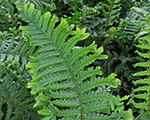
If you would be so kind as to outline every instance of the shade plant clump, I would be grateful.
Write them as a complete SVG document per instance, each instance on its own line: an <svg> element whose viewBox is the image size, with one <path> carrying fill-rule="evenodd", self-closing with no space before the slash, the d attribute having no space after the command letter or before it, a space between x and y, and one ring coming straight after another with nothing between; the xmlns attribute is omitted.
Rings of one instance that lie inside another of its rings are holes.
<svg viewBox="0 0 150 120"><path fill-rule="evenodd" d="M86 120L138 120L149 119L149 105L150 103L149 92L149 18L150 14L148 10L150 1L146 0L145 2L139 1L131 1L129 5L126 0L103 0L99 1L71 0L24 0L2 0L0 6L0 81L0 120ZM126 7L123 7L125 3Z"/></svg>

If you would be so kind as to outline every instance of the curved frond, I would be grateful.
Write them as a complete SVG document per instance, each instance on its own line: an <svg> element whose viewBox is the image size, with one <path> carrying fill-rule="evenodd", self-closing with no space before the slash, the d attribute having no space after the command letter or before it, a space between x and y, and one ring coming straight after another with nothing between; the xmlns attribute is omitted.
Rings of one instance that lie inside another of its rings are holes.
<svg viewBox="0 0 150 120"><path fill-rule="evenodd" d="M39 49L37 52L36 57L31 57L32 61L27 66L32 74L33 79L29 82L27 87L31 89L31 94L37 94L35 107L39 107L42 109L37 112L45 116L43 120L69 119L80 120L88 119L87 116L89 114L94 114L91 116L93 120L94 119L93 115L99 112L99 116L101 116L101 113L111 114L112 111L123 112L123 105L119 97L115 97L115 96L111 99L106 99L104 102L100 97L102 92L97 89L102 86L111 86L115 88L120 84L120 80L115 78L116 74L112 74L106 78L101 78L102 72L100 71L100 67L94 68L90 68L86 67L91 64L96 60L106 59L108 57L102 54L104 48L102 47L97 48L94 43L89 46L82 48L76 48L75 46L78 41L85 40L89 35L89 33L85 33L86 28L73 30L72 31L73 27L68 25L67 21L61 17L61 21L59 22L57 17L49 12L42 15L40 11L34 8L33 4L28 5L26 4L22 4L18 1L17 5L20 11L20 18L25 20L29 24L26 26L21 26L20 29L28 33L31 37L31 42L34 46L38 45ZM87 97L92 97L95 95L94 101L86 101ZM125 116L123 114L117 117L120 118ZM118 104L115 103L115 100L118 101ZM92 110L90 108L93 106ZM110 94L107 95L111 96Z"/></svg>

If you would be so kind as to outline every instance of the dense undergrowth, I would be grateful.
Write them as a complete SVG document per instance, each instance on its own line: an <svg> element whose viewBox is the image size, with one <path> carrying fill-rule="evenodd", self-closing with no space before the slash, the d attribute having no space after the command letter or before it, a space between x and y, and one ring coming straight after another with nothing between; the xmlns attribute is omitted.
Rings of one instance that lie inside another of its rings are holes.
<svg viewBox="0 0 150 120"><path fill-rule="evenodd" d="M74 120L133 120L150 120L150 114L150 42L150 1L148 0L62 0L1 0L0 3L0 120Z"/></svg>

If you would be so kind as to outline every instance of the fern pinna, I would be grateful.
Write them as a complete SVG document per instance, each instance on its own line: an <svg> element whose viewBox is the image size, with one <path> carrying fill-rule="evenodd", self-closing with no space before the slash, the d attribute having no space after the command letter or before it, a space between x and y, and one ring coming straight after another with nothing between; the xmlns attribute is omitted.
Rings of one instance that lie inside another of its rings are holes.
<svg viewBox="0 0 150 120"><path fill-rule="evenodd" d="M81 48L75 47L75 44L79 41L83 40L89 36L89 34L85 32L85 28L81 29L77 28L73 31L73 26L69 26L66 20L62 18L60 23L55 15L52 16L50 12L46 12L45 14L41 15L41 11L34 8L34 4L27 5L21 0L17 3L17 7L20 12L20 18L24 20L29 23L28 26L22 26L19 28L28 33L31 37L31 41L33 45L39 48L37 52L36 57L31 56L32 60L26 67L31 68L30 73L32 73L32 81L28 83L27 87L32 89L30 94L34 94L38 95L35 99L37 103L33 107L41 109L37 112L44 116L42 120L104 120L126 118L130 117L130 111L125 112L123 109L123 105L120 98L112 95L106 91L98 89L103 86L109 86L116 87L120 84L120 80L115 78L116 74L112 74L106 78L101 77L97 77L103 74L100 70L100 67L92 68L85 67L89 65L93 62L98 59L106 59L108 56L100 54L103 52L103 47L97 48L93 41L91 45Z"/></svg>
<svg viewBox="0 0 150 120"><path fill-rule="evenodd" d="M144 59L145 59L145 62L140 62L135 64L134 67L143 67L144 71L137 72L132 75L134 76L140 76L143 78L138 80L137 80L133 82L136 86L137 84L137 88L133 89L132 95L131 102L135 107L140 109L142 110L146 110L148 113L150 109L149 107L150 105L150 23L150 13L145 10L141 8L133 7L132 10L137 13L141 16L143 17L142 20L143 26L142 30L138 33L135 39L136 41L138 38L139 44L135 46L138 48L139 48L136 52L138 55Z"/></svg>

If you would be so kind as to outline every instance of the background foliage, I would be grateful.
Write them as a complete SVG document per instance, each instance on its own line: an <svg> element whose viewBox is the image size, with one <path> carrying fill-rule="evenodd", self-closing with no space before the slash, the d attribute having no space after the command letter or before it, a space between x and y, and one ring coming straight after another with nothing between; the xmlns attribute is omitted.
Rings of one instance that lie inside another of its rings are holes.
<svg viewBox="0 0 150 120"><path fill-rule="evenodd" d="M62 17L66 18L69 24L70 25L74 24L74 29L87 27L87 31L91 34L86 40L78 42L76 46L80 47L89 46L94 40L98 47L103 46L104 48L104 52L108 57L108 59L103 61L97 60L86 68L93 66L94 67L101 66L101 70L103 71L103 77L107 77L112 73L116 73L118 78L121 80L121 86L115 89L109 86L103 86L102 90L105 89L114 95L122 97L128 95L132 98L135 91L136 86L134 81L145 78L143 76L139 76L133 77L132 73L145 70L145 66L136 68L132 65L139 62L146 62L147 60L135 52L138 48L134 47L139 43L137 35L138 35L148 27L142 24L144 24L143 16L136 11L134 12L130 10L133 7L138 7L147 11L150 12L150 1L148 0L82 0L25 0L28 4L33 3L37 9L41 10L42 13L49 11L54 14L60 19ZM0 106L1 114L0 118L3 120L5 118L6 120L10 118L13 120L18 118L24 114L25 116L19 119L29 119L25 117L37 116L36 120L42 117L36 113L37 109L33 109L32 107L35 102L34 99L36 97L30 94L30 89L26 88L27 83L32 80L31 75L28 71L30 70L24 66L31 60L29 57L30 55L34 56L38 50L38 46L34 46L29 42L31 37L18 29L20 25L27 25L27 23L22 20L18 17L19 14L15 4L16 0L0 0L0 58L1 62L0 77L0 81L1 89L7 89L7 93L0 93L0 95L6 98L6 100L1 102ZM145 118L148 119L149 115L148 116L149 110L146 114L146 111L139 111L142 109L127 103L133 103L127 97L124 103L125 110L132 109L135 119L141 119ZM13 88L16 88L15 91L19 91L18 96L11 93ZM21 110L23 109L19 106L26 106L26 109ZM23 97L20 95L26 91ZM22 111L19 117L18 111ZM30 111L32 111L30 115L26 114ZM9 114L8 110L13 112ZM131 91L134 87L134 92ZM146 102L149 99L145 98ZM141 51L146 52L144 49ZM141 41L140 44L144 44ZM13 98L10 101L9 98ZM142 100L139 102L143 102Z"/></svg>

